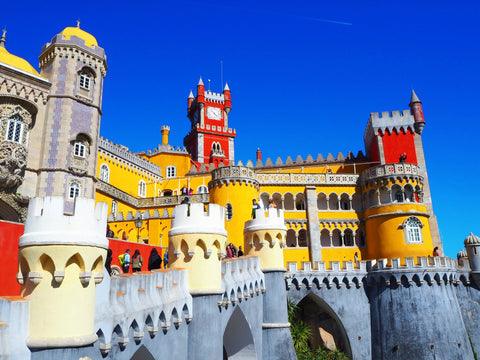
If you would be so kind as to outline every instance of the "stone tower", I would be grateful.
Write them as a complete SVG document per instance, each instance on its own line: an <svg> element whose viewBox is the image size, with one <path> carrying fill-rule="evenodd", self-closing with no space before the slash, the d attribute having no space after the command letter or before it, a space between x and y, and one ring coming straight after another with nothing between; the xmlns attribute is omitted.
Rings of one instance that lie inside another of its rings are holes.
<svg viewBox="0 0 480 360"><path fill-rule="evenodd" d="M96 285L103 280L104 264L108 243L105 234L108 204L98 203L96 209L94 199L75 198L74 215L64 215L64 199L60 197L47 197L45 198L35 198L30 201L24 235L19 239L19 271L16 277L21 285L21 295L30 301L29 337L26 344L31 348L56 348L77 347L92 344L98 339L94 331L95 291Z"/></svg>
<svg viewBox="0 0 480 360"><path fill-rule="evenodd" d="M390 112L375 113L371 113L364 136L365 147L370 161L377 162L381 165L400 163L400 155L406 155L405 163L417 165L423 180L423 201L427 209L433 245L442 248L437 221L433 211L425 159L422 142L422 135L425 123L423 113L422 104L413 90L412 91L411 100L409 105L411 110L397 111Z"/></svg>
<svg viewBox="0 0 480 360"><path fill-rule="evenodd" d="M241 166L225 166L211 171L212 179L209 183L210 202L224 206L226 210L225 225L228 235L229 241L235 245L243 245L243 233L245 221L251 218L252 210L252 199L258 200L259 184L257 180L253 169Z"/></svg>
<svg viewBox="0 0 480 360"><path fill-rule="evenodd" d="M216 166L223 164L225 165L234 164L234 139L236 135L235 130L228 127L228 118L231 108L231 93L227 83L222 94L213 92L206 89L201 77L197 87L197 94L195 98L191 91L188 100L187 116L190 120L191 124L191 130L184 139L184 144L191 155L193 160L199 164L206 163L212 163Z"/></svg>
<svg viewBox="0 0 480 360"><path fill-rule="evenodd" d="M78 196L94 198L97 154L97 144L99 136L103 82L107 69L105 53L92 35L78 27L67 27L42 48L40 59L41 76L49 80L52 84L46 108L46 113L42 123L38 124L37 133L42 135L35 137L30 145L32 152L32 166L37 174L35 196L63 196L66 200L66 209L72 211L74 198Z"/></svg>
<svg viewBox="0 0 480 360"><path fill-rule="evenodd" d="M245 223L244 234L245 253L260 257L261 268L264 273L266 290L263 301L263 359L269 360L280 359L297 359L295 352L289 328L287 309L287 301L284 280L284 275L286 271L284 267L283 250L286 243L286 228L284 221L283 210L272 208L266 213L262 210L258 211L255 219L250 220ZM278 349L278 352L271 352L272 348ZM284 344L281 348L275 344Z"/></svg>

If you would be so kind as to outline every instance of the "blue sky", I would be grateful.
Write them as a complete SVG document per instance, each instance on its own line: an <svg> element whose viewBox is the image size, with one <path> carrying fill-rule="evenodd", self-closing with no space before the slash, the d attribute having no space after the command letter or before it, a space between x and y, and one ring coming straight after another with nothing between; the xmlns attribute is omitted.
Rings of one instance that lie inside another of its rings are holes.
<svg viewBox="0 0 480 360"><path fill-rule="evenodd" d="M8 29L6 48L37 67L41 46L67 26L75 26L77 18L81 20L81 28L93 34L107 53L109 69L105 80L101 134L112 141L128 146L133 152L152 149L161 142L160 126L171 126L170 144L181 146L189 127L186 110L188 92L194 90L200 76L211 81L211 91L222 91L220 65L223 61L223 77L232 89L232 110L229 121L236 130L236 161L254 159L257 146L262 150L263 158L281 159L332 154L364 151L363 136L370 112L408 109L411 89L415 90L423 104L426 126L422 135L435 211L447 255L455 258L469 232L480 235L479 209L475 195L480 177L480 166L478 145L480 84L479 3L470 1L405 1L401 2L347 1L201 1L176 0L151 2L101 1L95 3L59 2L8 1L3 3L1 25Z"/></svg>

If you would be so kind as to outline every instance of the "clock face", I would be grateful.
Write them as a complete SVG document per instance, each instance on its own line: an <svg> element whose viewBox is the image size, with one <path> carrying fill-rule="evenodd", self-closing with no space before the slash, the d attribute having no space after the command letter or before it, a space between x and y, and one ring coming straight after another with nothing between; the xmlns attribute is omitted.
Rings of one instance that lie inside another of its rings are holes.
<svg viewBox="0 0 480 360"><path fill-rule="evenodd" d="M214 120L221 120L222 118L221 113L221 109L216 107L207 107L206 112L207 117Z"/></svg>

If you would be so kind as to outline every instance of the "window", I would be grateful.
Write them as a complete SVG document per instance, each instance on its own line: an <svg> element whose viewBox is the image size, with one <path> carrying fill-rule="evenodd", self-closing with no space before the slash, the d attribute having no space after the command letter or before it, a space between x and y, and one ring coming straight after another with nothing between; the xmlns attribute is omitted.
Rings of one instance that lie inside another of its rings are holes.
<svg viewBox="0 0 480 360"><path fill-rule="evenodd" d="M24 125L20 116L16 115L13 115L8 121L6 139L7 140L19 143L23 142L22 141L22 137L23 133Z"/></svg>
<svg viewBox="0 0 480 360"><path fill-rule="evenodd" d="M141 180L140 180L138 184L138 196L143 198L146 197L146 185L145 181Z"/></svg>
<svg viewBox="0 0 480 360"><path fill-rule="evenodd" d="M176 177L176 166L167 166L166 169L166 178L172 178Z"/></svg>
<svg viewBox="0 0 480 360"><path fill-rule="evenodd" d="M73 181L70 183L69 190L69 199L76 199L74 198L80 196L80 185L77 181Z"/></svg>
<svg viewBox="0 0 480 360"><path fill-rule="evenodd" d="M83 144L79 142L76 142L74 145L74 154L75 156L85 158L86 156L86 146Z"/></svg>
<svg viewBox="0 0 480 360"><path fill-rule="evenodd" d="M99 175L100 180L105 182L108 183L109 181L109 168L106 164L102 164L100 168L100 177Z"/></svg>
<svg viewBox="0 0 480 360"><path fill-rule="evenodd" d="M88 90L90 90L91 79L89 75L85 74L81 74L80 77L79 84L81 88Z"/></svg>
<svg viewBox="0 0 480 360"><path fill-rule="evenodd" d="M416 244L423 243L422 233L421 228L424 226L418 218L411 216L413 217L410 217L405 220L403 225L406 242L407 243Z"/></svg>
<svg viewBox="0 0 480 360"><path fill-rule="evenodd" d="M111 212L113 215L114 219L116 219L117 215L118 207L118 203L114 200L112 200L111 207Z"/></svg>
<svg viewBox="0 0 480 360"><path fill-rule="evenodd" d="M225 207L225 216L227 221L230 221L233 217L233 208L231 204L229 203L227 203Z"/></svg>

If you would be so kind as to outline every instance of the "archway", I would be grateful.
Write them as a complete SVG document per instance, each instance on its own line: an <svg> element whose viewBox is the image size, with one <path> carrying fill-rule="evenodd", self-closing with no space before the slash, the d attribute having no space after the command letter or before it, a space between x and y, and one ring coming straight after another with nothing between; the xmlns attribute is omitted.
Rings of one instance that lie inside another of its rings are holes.
<svg viewBox="0 0 480 360"><path fill-rule="evenodd" d="M257 356L254 341L249 325L242 311L241 311L238 306L235 309L228 322L223 337L223 347L224 359L233 360L238 360L257 359Z"/></svg>
<svg viewBox="0 0 480 360"><path fill-rule="evenodd" d="M313 293L310 293L297 304L300 309L300 319L309 326L312 331L311 346L313 350L321 347L331 350L337 349L343 352L350 358L352 358L350 343L344 327L334 310L322 299Z"/></svg>

